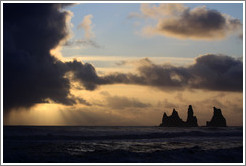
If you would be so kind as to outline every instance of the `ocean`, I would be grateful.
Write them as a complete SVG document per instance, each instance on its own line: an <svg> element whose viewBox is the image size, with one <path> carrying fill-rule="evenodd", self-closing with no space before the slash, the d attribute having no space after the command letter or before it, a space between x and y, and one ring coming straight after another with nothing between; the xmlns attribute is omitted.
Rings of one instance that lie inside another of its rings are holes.
<svg viewBox="0 0 246 166"><path fill-rule="evenodd" d="M3 126L3 163L243 163L243 127L208 128L206 127L182 128L148 127L93 127L71 126Z"/></svg>

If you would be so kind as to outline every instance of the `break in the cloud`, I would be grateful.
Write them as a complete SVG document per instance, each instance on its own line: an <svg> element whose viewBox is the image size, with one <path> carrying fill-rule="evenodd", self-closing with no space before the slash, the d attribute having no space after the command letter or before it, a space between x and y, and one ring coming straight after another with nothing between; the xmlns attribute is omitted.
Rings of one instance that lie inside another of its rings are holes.
<svg viewBox="0 0 246 166"><path fill-rule="evenodd" d="M83 21L79 24L78 29L82 28L84 30L84 34L86 39L90 39L94 37L95 36L92 30L92 20L91 20L93 17L93 15L89 14L91 15L88 15L84 16Z"/></svg>
<svg viewBox="0 0 246 166"><path fill-rule="evenodd" d="M137 13L132 13L131 17L135 16L140 17L151 18L157 20L157 24L154 26L147 26L143 28L143 33L146 35L160 35L173 37L183 39L207 40L222 39L232 34L241 35L242 33L242 23L237 19L225 14L219 12L219 11L208 9L204 6L200 7L197 7L193 9L186 7L181 4L161 4L158 6L146 4L141 4L141 14Z"/></svg>
<svg viewBox="0 0 246 166"><path fill-rule="evenodd" d="M95 35L92 29L93 28L92 21L93 15L89 14L91 15L88 15L84 16L83 21L79 24L77 28L79 29L83 29L84 33L84 37L81 38L83 39L72 39L68 41L67 41L62 45L65 46L69 46L69 47L73 46L77 47L80 46L84 46L86 47L91 46L96 48L100 48L99 44L95 41L92 39L95 38Z"/></svg>

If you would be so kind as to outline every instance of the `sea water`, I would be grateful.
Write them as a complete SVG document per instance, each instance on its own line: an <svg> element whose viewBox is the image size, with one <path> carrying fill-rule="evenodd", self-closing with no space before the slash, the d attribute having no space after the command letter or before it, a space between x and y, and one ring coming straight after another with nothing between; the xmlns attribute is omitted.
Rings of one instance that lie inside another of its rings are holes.
<svg viewBox="0 0 246 166"><path fill-rule="evenodd" d="M209 128L205 127L183 128L147 127L92 127L72 126L3 126L3 162L6 163L239 163L243 162L243 127Z"/></svg>

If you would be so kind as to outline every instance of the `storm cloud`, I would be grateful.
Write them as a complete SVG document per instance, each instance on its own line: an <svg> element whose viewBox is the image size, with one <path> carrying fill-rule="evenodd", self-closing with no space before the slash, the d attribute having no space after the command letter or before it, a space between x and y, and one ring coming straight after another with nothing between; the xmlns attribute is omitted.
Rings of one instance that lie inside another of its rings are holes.
<svg viewBox="0 0 246 166"><path fill-rule="evenodd" d="M69 16L69 12L61 11L62 5L60 4L9 4L5 3L3 6L3 27L4 34L3 40L4 42L3 47L4 65L3 67L4 87L3 91L4 95L4 111L14 107L18 107L22 106L27 107L31 106L35 103L44 102L45 99L49 98L58 103L68 104L72 104L75 102L68 99L69 89L70 88L68 79L63 78L65 70L62 63L50 55L50 50L58 45L61 40L67 37L68 33L66 26L66 20Z"/></svg>
<svg viewBox="0 0 246 166"><path fill-rule="evenodd" d="M69 37L69 29L67 25L67 20L71 18L72 13L62 8L68 4L32 4L24 3L22 4L4 3L3 8L3 29L4 33L3 56L3 75L4 111L7 111L13 108L24 107L30 107L37 103L47 102L48 99L52 100L57 103L68 105L76 104L76 100L70 95L70 80L66 77L66 73L70 72L74 72L75 78L79 73L81 80L83 77L85 86L90 89L91 85L87 85L87 82L90 82L93 77L95 70L93 66L89 64L81 64L80 70L79 72L75 71L80 62L63 62L50 55L50 50L58 46L62 41L66 41Z"/></svg>
<svg viewBox="0 0 246 166"><path fill-rule="evenodd" d="M161 4L158 6L150 6L147 4L142 4L141 9L142 15L145 17L154 19L158 20L156 26L148 26L143 29L144 34L151 35L161 35L179 38L184 39L192 39L199 40L203 39L207 40L222 39L232 34L236 34L238 36L242 34L242 23L237 19L225 14L219 12L215 10L208 9L204 6L200 7L197 7L193 9L186 7L181 4Z"/></svg>
<svg viewBox="0 0 246 166"><path fill-rule="evenodd" d="M197 58L195 64L190 66L187 70L187 71L191 73L193 77L190 80L189 84L191 88L207 89L211 90L226 91L242 91L243 89L243 62L234 58L228 56L222 55L218 55L208 54L210 55L201 56Z"/></svg>
<svg viewBox="0 0 246 166"><path fill-rule="evenodd" d="M143 59L144 63L137 68L138 74L128 74L116 73L106 76L102 78L106 83L120 83L133 84L146 85L156 87L164 90L168 90L189 89L187 88L221 91L243 91L243 64L240 60L224 55L220 55L208 54L206 55L200 56L195 59L195 63L189 66L185 67L178 67L171 65L167 64L161 65L157 65L153 63L148 59Z"/></svg>
<svg viewBox="0 0 246 166"><path fill-rule="evenodd" d="M75 59L74 61L70 62L66 62L66 66L68 71L71 71L73 76L72 77L75 81L79 81L87 90L94 90L97 86L98 83L99 85L100 80L99 76L97 74L95 69L91 64L87 63L84 64L80 62Z"/></svg>

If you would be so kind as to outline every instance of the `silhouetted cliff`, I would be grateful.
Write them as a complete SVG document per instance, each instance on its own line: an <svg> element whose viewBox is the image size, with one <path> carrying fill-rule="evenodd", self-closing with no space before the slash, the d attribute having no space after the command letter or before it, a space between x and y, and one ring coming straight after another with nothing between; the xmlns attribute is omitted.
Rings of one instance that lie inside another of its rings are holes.
<svg viewBox="0 0 246 166"><path fill-rule="evenodd" d="M160 126L165 127L196 127L198 126L197 122L197 118L194 116L193 115L193 110L191 104L188 109L188 113L187 120L185 123L179 116L178 113L174 108L171 116L167 116L167 115L165 112L162 119L162 124L161 122Z"/></svg>
<svg viewBox="0 0 246 166"><path fill-rule="evenodd" d="M208 120L206 126L209 127L224 127L228 126L226 124L226 120L222 114L221 109L217 109L216 107L212 107L214 108L214 113L212 118L210 122Z"/></svg>

